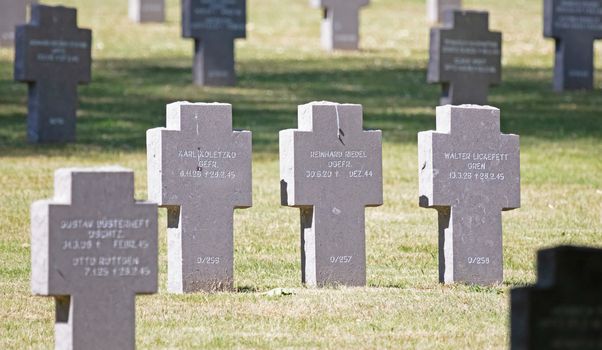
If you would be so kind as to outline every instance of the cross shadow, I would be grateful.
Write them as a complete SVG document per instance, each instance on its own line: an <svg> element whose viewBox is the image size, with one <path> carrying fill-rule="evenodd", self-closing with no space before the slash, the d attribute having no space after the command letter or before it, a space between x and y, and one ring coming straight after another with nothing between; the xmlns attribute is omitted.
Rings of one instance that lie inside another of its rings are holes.
<svg viewBox="0 0 602 350"><path fill-rule="evenodd" d="M10 62L0 62L0 148L4 156L25 156L29 154L53 154L88 149L97 149L139 152L145 148L145 133L148 128L165 126L165 105L178 100L233 103L234 128L253 130L254 152L276 153L278 148L278 132L283 129L297 127L297 105L316 100L329 100L337 102L359 103L364 106L364 128L383 129L384 141L394 143L416 143L416 132L435 128L435 109L440 91L440 86L426 84L426 73L424 69L408 69L397 64L375 66L371 61L359 56L298 60L269 59L265 60L247 59L238 63L239 80L236 87L214 88L197 87L192 84L191 62L187 59L139 59L99 60L94 63L93 81L89 86L80 86L80 107L78 112L77 141L75 145L29 145L25 139L27 85L12 82ZM535 138L555 140L602 137L602 124L597 112L602 101L602 94L598 91L557 94L551 88L552 71L506 66L502 86L491 89L490 104L502 109L502 131ZM422 62L403 65L420 67Z"/></svg>

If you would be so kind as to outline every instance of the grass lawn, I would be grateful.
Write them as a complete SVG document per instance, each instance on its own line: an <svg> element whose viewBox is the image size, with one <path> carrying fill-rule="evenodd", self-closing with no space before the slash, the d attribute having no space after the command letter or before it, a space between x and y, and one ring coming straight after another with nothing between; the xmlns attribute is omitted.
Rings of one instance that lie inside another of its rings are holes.
<svg viewBox="0 0 602 350"><path fill-rule="evenodd" d="M502 132L521 134L522 208L503 214L505 284L487 288L461 285L443 286L437 282L437 211L418 208L416 132L435 128L435 111L440 87L426 85L428 36L424 0L376 0L362 12L362 52L326 54L319 47L320 10L309 9L308 0L249 0L248 38L237 42L238 85L233 88L202 88L191 85L192 41L180 38L178 0L169 0L168 23L137 25L129 22L125 0L66 0L62 3L79 8L79 26L93 28L93 83L80 88L77 144L32 146L25 142L27 85L12 82L12 50L0 48L0 349L51 348L53 343L53 298L32 297L29 286L30 266L29 206L32 201L52 196L53 171L59 167L119 164L136 170L136 198L146 199L145 129L165 125L165 104L179 100L233 103L235 127L254 131L253 207L235 213L235 293L166 295L166 211L160 210L160 294L137 298L137 343L139 348L197 349L202 348L318 348L341 349L389 348L460 349L500 349L508 346L508 289L535 281L535 254L538 249L559 244L602 245L602 60L598 65L597 91L556 94L551 89L554 42L542 38L542 0L465 0L466 7L491 11L491 28L504 32L504 84L491 90L490 103L502 109ZM308 289L300 284L299 210L280 206L278 162L278 130L296 127L296 106L315 100L359 103L364 106L365 127L384 130L383 154L385 206L366 209L368 276L368 288ZM293 295L272 296L265 292L278 287L292 288Z"/></svg>

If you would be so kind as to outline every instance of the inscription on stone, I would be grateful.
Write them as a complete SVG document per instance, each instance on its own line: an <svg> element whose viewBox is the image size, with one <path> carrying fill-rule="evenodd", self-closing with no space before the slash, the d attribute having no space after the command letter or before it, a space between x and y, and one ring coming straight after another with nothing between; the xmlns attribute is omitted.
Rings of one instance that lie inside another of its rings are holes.
<svg viewBox="0 0 602 350"><path fill-rule="evenodd" d="M193 38L195 42L195 52L193 68L194 83L198 85L221 86L235 85L236 79L234 63L234 39L246 37L246 0L182 0L182 18L183 38Z"/></svg>
<svg viewBox="0 0 602 350"><path fill-rule="evenodd" d="M359 12L362 7L369 5L370 0L310 0L311 6L317 8L323 8L324 14L321 27L321 45L327 50L358 50L360 37L359 32Z"/></svg>
<svg viewBox="0 0 602 350"><path fill-rule="evenodd" d="M432 28L430 34L430 56L427 79L429 83L442 83L441 105L451 104L455 105L466 104L487 104L489 86L501 83L501 51L502 35L498 32L490 32L488 28L489 24L488 13L484 12L460 11L448 12L449 17L441 28Z"/></svg>
<svg viewBox="0 0 602 350"><path fill-rule="evenodd" d="M437 131L419 132L419 176L420 206L437 209L439 216L439 264L440 282L445 283L461 282L487 285L503 282L502 235L501 211L520 207L520 161L519 136L509 134L500 134L500 112L497 108L468 105L452 106L437 107Z"/></svg>
<svg viewBox="0 0 602 350"><path fill-rule="evenodd" d="M232 107L228 104L211 104L178 102L167 105L167 127L147 130L148 179L149 198L168 209L168 291L175 293L227 290L233 290L233 208L249 208L252 204L251 179L251 131L232 131Z"/></svg>
<svg viewBox="0 0 602 350"><path fill-rule="evenodd" d="M363 131L362 107L358 105L323 102L315 102L299 106L298 115L299 128L280 131L280 164L282 205L300 208L301 222L302 281L310 286L344 285L351 286L362 286L366 284L366 266L364 210L366 206L379 206L383 203L382 182L382 144L380 131Z"/></svg>
<svg viewBox="0 0 602 350"><path fill-rule="evenodd" d="M602 348L602 282L602 249L565 246L538 251L538 280L534 287L516 288L511 291L511 350L562 349L594 350Z"/></svg>
<svg viewBox="0 0 602 350"><path fill-rule="evenodd" d="M139 23L150 22L165 22L165 0L129 0L129 6L128 10L130 19L135 22L141 22Z"/></svg>
<svg viewBox="0 0 602 350"><path fill-rule="evenodd" d="M554 87L555 91L574 90L593 90L594 76L594 41L602 38L602 0L544 0L544 37L554 38L556 43L555 58Z"/></svg>
<svg viewBox="0 0 602 350"><path fill-rule="evenodd" d="M28 124L27 137L31 143L46 142L70 142L75 140L76 114L78 104L77 85L88 83L91 79L91 30L77 28L77 13L75 9L63 7L53 7L41 5L33 5L31 23L17 27L15 49L15 80L28 83Z"/></svg>
<svg viewBox="0 0 602 350"><path fill-rule="evenodd" d="M55 197L51 200L44 200L33 203L31 212L32 238L32 290L34 294L55 297L56 309L55 334L55 349L135 349L135 294L148 294L157 292L157 215L156 204L135 201L133 197L134 191L134 174L126 169L113 167L93 169L59 169L55 175Z"/></svg>
<svg viewBox="0 0 602 350"><path fill-rule="evenodd" d="M26 23L27 6L37 2L36 0L0 0L0 47L11 47L14 45L15 31L16 26Z"/></svg>
<svg viewBox="0 0 602 350"><path fill-rule="evenodd" d="M443 22L446 13L451 11L460 10L462 7L462 0L427 0L427 15L428 21L434 23Z"/></svg>

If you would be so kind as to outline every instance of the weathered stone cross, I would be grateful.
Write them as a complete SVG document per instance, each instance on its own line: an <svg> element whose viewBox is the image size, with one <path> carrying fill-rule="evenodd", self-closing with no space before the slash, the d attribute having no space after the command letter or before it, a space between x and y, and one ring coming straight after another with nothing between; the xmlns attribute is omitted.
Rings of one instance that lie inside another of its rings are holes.
<svg viewBox="0 0 602 350"><path fill-rule="evenodd" d="M422 132L418 134L419 148L420 206L437 209L439 216L439 263L440 281L445 283L462 282L477 284L492 284L502 282L503 276L501 211L520 207L520 157L519 136L509 134L500 134L500 112L497 108L466 105L462 106L445 106L437 108L437 130Z"/></svg>
<svg viewBox="0 0 602 350"><path fill-rule="evenodd" d="M135 295L156 293L158 269L157 222L157 205L152 203L134 201L134 173L126 169L113 167L92 169L58 169L55 174L55 199L34 202L31 211L31 224L32 292L37 295L54 296L56 306L55 349L135 349Z"/></svg>
<svg viewBox="0 0 602 350"><path fill-rule="evenodd" d="M182 0L182 19L183 37L195 39L195 52L193 68L194 83L198 85L219 86L235 85L236 79L235 70L234 42L236 38L246 38L246 0Z"/></svg>
<svg viewBox="0 0 602 350"><path fill-rule="evenodd" d="M77 10L72 8L35 5L32 8L32 20L30 24L19 26L16 32L15 57L15 80L28 83L29 94L28 101L28 130L27 134L29 142L69 142L75 140L76 116L78 102L77 85L91 81L91 30L77 28Z"/></svg>
<svg viewBox="0 0 602 350"><path fill-rule="evenodd" d="M328 50L357 50L359 45L359 12L361 8L369 4L371 0L309 0L312 6L318 8L324 8L324 15L321 30L321 42L323 47Z"/></svg>
<svg viewBox="0 0 602 350"><path fill-rule="evenodd" d="M554 83L554 87L556 91L584 89L592 90L594 81L594 41L602 38L602 0L544 0L544 36L556 39Z"/></svg>
<svg viewBox="0 0 602 350"><path fill-rule="evenodd" d="M298 119L299 128L280 131L281 192L283 205L301 208L302 281L311 286L337 285L362 286L366 284L365 220L364 216L365 206L378 206L383 203L382 180L382 144L380 131L364 131L362 125L362 107L358 105L316 102L299 106Z"/></svg>
<svg viewBox="0 0 602 350"><path fill-rule="evenodd" d="M441 28L432 28L430 34L430 56L427 79L429 83L442 83L442 91L440 105L480 104L487 105L489 86L501 83L501 51L502 33L489 31L488 12L460 11L446 12L449 17Z"/></svg>
<svg viewBox="0 0 602 350"><path fill-rule="evenodd" d="M212 104L177 102L167 106L167 127L148 130L147 137L149 198L168 209L168 290L174 293L227 290L233 289L233 208L249 208L252 204L251 167L251 131L232 131L232 107L228 104Z"/></svg>

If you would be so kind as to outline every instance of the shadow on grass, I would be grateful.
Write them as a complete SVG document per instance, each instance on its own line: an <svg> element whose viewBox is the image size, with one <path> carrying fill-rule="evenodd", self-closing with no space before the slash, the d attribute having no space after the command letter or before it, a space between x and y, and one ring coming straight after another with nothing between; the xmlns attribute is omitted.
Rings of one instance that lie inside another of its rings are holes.
<svg viewBox="0 0 602 350"><path fill-rule="evenodd" d="M145 133L147 129L165 125L165 104L180 100L233 103L234 107L234 128L249 129L254 132L254 150L258 152L277 152L279 130L296 127L296 106L316 99L364 104L365 128L383 129L386 142L401 143L416 143L416 132L435 128L434 108L438 100L439 87L425 84L425 70L406 68L398 63L380 63L373 58L353 57L341 57L334 59L294 60L246 60L239 63L239 85L231 88L201 88L191 84L191 69L189 60L181 59L159 60L104 60L95 62L92 85L80 87L80 104L77 129L78 141L75 145L28 145L25 140L26 85L14 83L8 78L0 79L0 147L4 156L34 154L51 154L89 149L101 149L107 151L139 151L145 148ZM602 98L600 91L557 94L550 89L551 73L544 70L510 67L506 69L503 85L492 90L490 103L502 109L502 131L528 136L557 140L587 137L602 138L602 122L598 113ZM1 62L0 77L10 77L10 62Z"/></svg>

